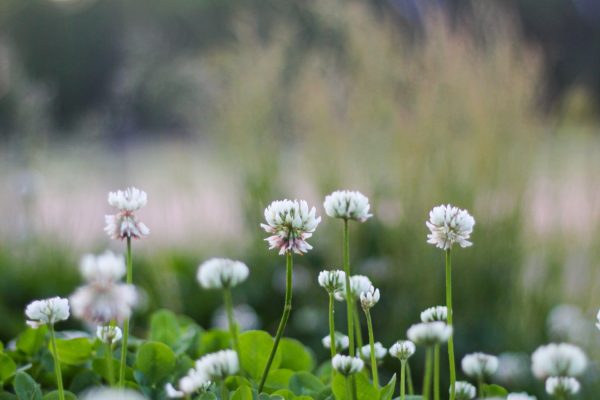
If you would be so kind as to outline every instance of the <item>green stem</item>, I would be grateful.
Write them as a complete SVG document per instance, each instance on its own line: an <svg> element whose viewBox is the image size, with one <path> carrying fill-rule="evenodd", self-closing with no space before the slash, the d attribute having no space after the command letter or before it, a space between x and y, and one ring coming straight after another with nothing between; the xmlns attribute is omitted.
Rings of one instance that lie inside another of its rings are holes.
<svg viewBox="0 0 600 400"><path fill-rule="evenodd" d="M405 400L405 385L406 365L407 364L406 360L402 360L401 362L400 383L400 394L401 400Z"/></svg>
<svg viewBox="0 0 600 400"><path fill-rule="evenodd" d="M363 341L361 329L360 318L360 314L358 310L358 306L356 302L353 307L354 311L354 323L355 331L356 347L360 349L363 347Z"/></svg>
<svg viewBox="0 0 600 400"><path fill-rule="evenodd" d="M51 345L53 350L54 360L54 367L56 376L57 384L59 399L61 400L65 400L64 390L63 385L62 374L58 354L54 329L54 325L50 322L49 327L51 339Z"/></svg>
<svg viewBox="0 0 600 400"><path fill-rule="evenodd" d="M330 344L331 356L332 360L336 353L335 331L334 318L334 293L330 291L329 296L329 324Z"/></svg>
<svg viewBox="0 0 600 400"><path fill-rule="evenodd" d="M365 313L367 321L368 329L369 340L370 352L370 357L372 374L373 382L374 386L379 390L379 385L377 365L376 357L375 352L375 346L372 321L369 310L365 308Z"/></svg>
<svg viewBox="0 0 600 400"><path fill-rule="evenodd" d="M449 248L446 252L446 259L445 257L446 264L445 268L446 278L446 292L447 318L448 326L453 327L452 291L452 279L451 256L451 251ZM455 400L455 389L456 375L455 366L454 343L453 339L454 335L454 330L449 338L448 343L449 366L450 376L450 400Z"/></svg>
<svg viewBox="0 0 600 400"><path fill-rule="evenodd" d="M482 377L479 377L478 380L478 397L484 398L483 397L483 382L484 384Z"/></svg>
<svg viewBox="0 0 600 400"><path fill-rule="evenodd" d="M434 347L434 400L440 400L440 345L436 344Z"/></svg>
<svg viewBox="0 0 600 400"><path fill-rule="evenodd" d="M430 393L431 387L432 353L432 347L428 345L426 352L426 357L425 372L423 384L423 400L429 400Z"/></svg>
<svg viewBox="0 0 600 400"><path fill-rule="evenodd" d="M221 400L227 400L229 399L229 395L228 390L226 386L224 381L222 382L221 383Z"/></svg>
<svg viewBox="0 0 600 400"><path fill-rule="evenodd" d="M406 365L406 372L407 378L408 394L410 395L414 395L414 388L411 371L410 364L407 360Z"/></svg>
<svg viewBox="0 0 600 400"><path fill-rule="evenodd" d="M226 311L228 321L228 325L232 339L233 347L239 358L240 352L238 334L238 326L235 320L234 316L232 295L230 287L223 287L223 293L224 303Z"/></svg>
<svg viewBox="0 0 600 400"><path fill-rule="evenodd" d="M354 317L353 313L354 307L354 299L352 293L350 282L351 272L350 273L349 250L349 240L348 221L344 219L343 240L343 267L345 272L347 315L349 345L349 352L350 356L355 356L354 324Z"/></svg>
<svg viewBox="0 0 600 400"><path fill-rule="evenodd" d="M258 393L261 393L265 383L272 363L276 353L279 342L284 331L292 308L292 272L293 264L292 255L289 251L286 255L286 288L284 309L282 316L276 335L275 340L268 359L258 388Z"/></svg>
<svg viewBox="0 0 600 400"><path fill-rule="evenodd" d="M352 400L356 400L356 396L355 387L354 388L351 382L352 381L351 376L348 376L345 378L346 384L347 397Z"/></svg>
<svg viewBox="0 0 600 400"><path fill-rule="evenodd" d="M123 332L121 353L120 364L119 383L119 387L124 387L125 383L125 376L127 357L127 352L129 332L129 326L130 322L129 319L125 319L123 327ZM132 253L131 248L131 237L127 237L127 245L126 264L127 266L126 283L130 285L132 284L133 280Z"/></svg>
<svg viewBox="0 0 600 400"><path fill-rule="evenodd" d="M113 364L112 347L112 343L107 342L106 345L106 355L105 355L107 366L108 376L108 380L110 387L114 387L114 368Z"/></svg>

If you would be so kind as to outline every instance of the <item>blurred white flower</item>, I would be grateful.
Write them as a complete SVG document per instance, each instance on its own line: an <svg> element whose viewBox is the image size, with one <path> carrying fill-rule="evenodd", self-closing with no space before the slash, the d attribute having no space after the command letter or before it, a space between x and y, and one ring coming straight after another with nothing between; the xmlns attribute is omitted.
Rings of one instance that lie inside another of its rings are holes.
<svg viewBox="0 0 600 400"><path fill-rule="evenodd" d="M422 322L433 322L438 321L447 322L447 306L434 306L427 309L420 313L420 317Z"/></svg>
<svg viewBox="0 0 600 400"><path fill-rule="evenodd" d="M524 392L520 393L509 393L506 399L507 400L537 400L535 396L532 396Z"/></svg>
<svg viewBox="0 0 600 400"><path fill-rule="evenodd" d="M470 400L475 398L476 394L476 389L473 385L468 382L464 381L455 381L455 400ZM449 391L451 393L451 387Z"/></svg>
<svg viewBox="0 0 600 400"><path fill-rule="evenodd" d="M380 299L380 293L378 289L371 285L369 289L360 293L360 297L361 305L364 310L367 310L373 307Z"/></svg>
<svg viewBox="0 0 600 400"><path fill-rule="evenodd" d="M349 337L341 333L336 331L334 332L334 336L336 351L341 351L346 350L349 346ZM329 335L322 338L322 344L325 348L329 349L331 346L331 339Z"/></svg>
<svg viewBox="0 0 600 400"><path fill-rule="evenodd" d="M587 358L584 352L578 347L574 345L566 343L555 344L555 342L547 345L541 346L532 354L532 371L535 376L540 379L544 379L552 376L556 377L567 376L579 376L584 372L587 366Z"/></svg>
<svg viewBox="0 0 600 400"><path fill-rule="evenodd" d="M407 337L413 342L419 345L430 346L447 342L452 334L452 327L441 321L437 321L435 322L421 323L413 325L407 330Z"/></svg>
<svg viewBox="0 0 600 400"><path fill-rule="evenodd" d="M416 347L414 343L408 340L403 341L398 341L390 347L389 351L390 355L404 361L408 360L416 351Z"/></svg>
<svg viewBox="0 0 600 400"><path fill-rule="evenodd" d="M319 273L318 280L319 285L325 289L328 293L332 293L341 292L342 296L345 289L345 272L341 270L324 270Z"/></svg>
<svg viewBox="0 0 600 400"><path fill-rule="evenodd" d="M456 243L462 247L467 247L473 244L468 240L475 224L475 220L466 210L462 210L450 205L440 205L432 209L429 214L430 219L425 223L431 232L428 236L428 243L433 244L440 249L449 250Z"/></svg>
<svg viewBox="0 0 600 400"><path fill-rule="evenodd" d="M46 324L53 324L59 321L68 319L70 314L69 301L66 299L58 297L51 298L40 300L36 300L32 302L26 307L25 312L26 316L30 319L25 323L34 329Z"/></svg>
<svg viewBox="0 0 600 400"><path fill-rule="evenodd" d="M570 342L584 345L590 341L593 336L594 328L589 319L582 311L579 307L568 304L560 304L552 309L549 313L547 319L547 326L549 335L553 340Z"/></svg>
<svg viewBox="0 0 600 400"><path fill-rule="evenodd" d="M260 327L260 320L254 309L250 306L246 304L240 304L235 306L233 310L234 318L238 325L241 331L257 329ZM225 308L221 306L215 310L212 319L212 326L219 329L227 330L229 326Z"/></svg>
<svg viewBox="0 0 600 400"><path fill-rule="evenodd" d="M578 393L580 389L580 384L578 380L572 377L550 377L546 379L545 386L546 392L551 395L563 396L568 395L573 395Z"/></svg>
<svg viewBox="0 0 600 400"><path fill-rule="evenodd" d="M222 258L213 258L204 262L198 267L197 276L197 280L203 288L210 289L219 289L223 288L234 287L246 280L249 274L249 269L243 262Z"/></svg>
<svg viewBox="0 0 600 400"><path fill-rule="evenodd" d="M138 239L148 235L149 231L146 225L138 220L134 212L147 205L147 193L134 187L130 187L123 191L109 192L108 199L109 204L119 210L117 214L105 216L106 225L104 229L109 236L114 239L124 239L129 237Z"/></svg>
<svg viewBox="0 0 600 400"><path fill-rule="evenodd" d="M482 353L472 353L464 356L461 363L463 371L469 377L480 379L491 376L497 371L499 363L497 358L498 357Z"/></svg>
<svg viewBox="0 0 600 400"><path fill-rule="evenodd" d="M273 201L265 210L264 214L267 224L260 224L264 230L273 235L265 239L269 244L269 249L278 249L280 256L292 251L297 254L302 254L307 252L312 249L312 246L306 242L312 235L322 218L315 216L316 210L313 206L310 211L306 201L290 200Z"/></svg>
<svg viewBox="0 0 600 400"><path fill-rule="evenodd" d="M597 319L596 326L600 331L600 310L599 310L596 317Z"/></svg>
<svg viewBox="0 0 600 400"><path fill-rule="evenodd" d="M372 284L369 278L363 275L354 275L350 277L350 285L351 291L354 296L358 298L362 292L368 291L372 285ZM344 291L340 292L335 292L335 299L338 301L345 301L345 284L344 286Z"/></svg>
<svg viewBox="0 0 600 400"><path fill-rule="evenodd" d="M182 391L175 389L171 383L167 383L165 386L165 392L168 398L182 398L187 394Z"/></svg>
<svg viewBox="0 0 600 400"><path fill-rule="evenodd" d="M373 215L369 213L370 206L368 198L359 192L357 191L351 191L345 190L341 191L336 191L325 197L324 206L327 215L334 218L341 218L347 220L355 220L361 222L365 221Z"/></svg>
<svg viewBox="0 0 600 400"><path fill-rule="evenodd" d="M71 295L70 299L73 315L77 318L92 324L104 325L109 323L113 320L120 324L131 316L132 308L138 303L138 296L137 291L133 285L110 282L92 282L84 286L80 287Z"/></svg>
<svg viewBox="0 0 600 400"><path fill-rule="evenodd" d="M345 376L348 376L359 372L363 369L364 365L363 360L358 357L354 357L337 354L332 360L332 365L335 370Z"/></svg>
<svg viewBox="0 0 600 400"><path fill-rule="evenodd" d="M80 262L80 270L82 275L87 282L93 282L97 281L102 282L116 282L120 280L125 276L126 272L125 260L122 256L118 256L109 250L99 255L87 254L83 256Z"/></svg>
<svg viewBox="0 0 600 400"><path fill-rule="evenodd" d="M105 343L109 344L113 344L119 341L122 337L122 332L120 328L116 326L105 325L103 326L98 326L97 329L96 334L99 340Z"/></svg>
<svg viewBox="0 0 600 400"><path fill-rule="evenodd" d="M188 371L189 372L178 381L178 387L176 388L170 383L165 384L165 391L168 398L182 398L199 391L203 392L208 390L212 384L209 377L202 371L193 368Z"/></svg>
<svg viewBox="0 0 600 400"><path fill-rule="evenodd" d="M494 375L494 379L505 385L518 386L525 384L529 377L530 358L528 354L522 353L515 353L507 352L501 354L498 356L499 364L498 369Z"/></svg>
<svg viewBox="0 0 600 400"><path fill-rule="evenodd" d="M103 389L94 389L88 392L83 396L82 400L108 400L106 399L115 400L146 400L146 397L137 392L131 390L117 389L101 388Z"/></svg>
<svg viewBox="0 0 600 400"><path fill-rule="evenodd" d="M387 353L387 349L379 342L375 342L374 345L375 353L375 357L376 361L381 361L385 357ZM370 364L370 357L371 353L370 349L370 345L365 345L357 349L357 353L365 360Z"/></svg>
<svg viewBox="0 0 600 400"><path fill-rule="evenodd" d="M223 350L208 354L199 359L195 364L196 370L205 374L212 380L223 379L231 375L235 375L239 370L239 361L237 353L232 350Z"/></svg>

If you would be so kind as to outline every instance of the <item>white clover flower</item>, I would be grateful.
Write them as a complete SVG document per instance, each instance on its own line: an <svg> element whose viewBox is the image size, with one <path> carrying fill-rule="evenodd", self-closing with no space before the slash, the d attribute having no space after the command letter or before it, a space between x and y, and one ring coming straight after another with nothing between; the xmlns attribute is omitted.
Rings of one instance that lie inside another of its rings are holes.
<svg viewBox="0 0 600 400"><path fill-rule="evenodd" d="M269 249L279 249L279 254L283 255L289 252L293 252L297 254L302 254L307 252L312 249L312 246L306 242L312 235L322 218L315 216L316 210L313 206L310 211L306 201L290 200L285 199L280 201L274 201L266 208L264 214L267 224L261 224L261 227L267 232L273 235L265 239L269 244Z"/></svg>
<svg viewBox="0 0 600 400"><path fill-rule="evenodd" d="M468 382L464 381L456 381L454 386L455 390L455 400L470 400L475 398L476 394L476 389L473 385ZM451 386L450 391L451 393Z"/></svg>
<svg viewBox="0 0 600 400"><path fill-rule="evenodd" d="M520 393L509 393L507 396L506 400L537 400L535 396L531 396L524 392Z"/></svg>
<svg viewBox="0 0 600 400"><path fill-rule="evenodd" d="M228 376L236 374L239 370L239 361L237 353L232 350L221 350L204 356L195 363L196 370L205 374L213 380L222 379L226 378Z"/></svg>
<svg viewBox="0 0 600 400"><path fill-rule="evenodd" d="M182 391L180 391L174 388L174 387L171 383L167 383L165 386L165 392L168 398L182 398L187 394Z"/></svg>
<svg viewBox="0 0 600 400"><path fill-rule="evenodd" d="M177 389L170 383L165 384L165 391L168 398L182 398L199 391L203 392L208 390L212 384L208 376L202 371L195 369L190 369L187 374L179 380Z"/></svg>
<svg viewBox="0 0 600 400"><path fill-rule="evenodd" d="M434 306L427 309L420 313L420 317L422 322L430 322L438 321L447 322L448 311L446 306Z"/></svg>
<svg viewBox="0 0 600 400"><path fill-rule="evenodd" d="M578 347L574 345L566 343L557 344L553 343L544 346L540 346L532 355L532 371L535 376L540 379L544 379L551 376L579 376L584 372L587 366L587 358L584 352Z"/></svg>
<svg viewBox="0 0 600 400"><path fill-rule="evenodd" d="M350 277L350 284L351 292L355 297L359 298L361 293L369 290L372 284L369 278L363 275L354 275ZM338 301L345 301L346 297L345 290L345 284L344 286L344 291L340 292L335 292L335 299Z"/></svg>
<svg viewBox="0 0 600 400"><path fill-rule="evenodd" d="M364 222L373 215L369 213L370 205L367 197L357 191L352 191L345 190L341 191L336 191L325 197L324 206L327 215L334 218L339 218L347 220L355 220L360 222Z"/></svg>
<svg viewBox="0 0 600 400"><path fill-rule="evenodd" d="M29 320L25 322L31 327L35 329L46 324L53 324L60 321L68 319L70 314L69 301L66 299L58 297L55 297L46 299L33 301L25 308L25 313Z"/></svg>
<svg viewBox="0 0 600 400"><path fill-rule="evenodd" d="M364 365L363 360L358 357L352 357L338 354L332 358L332 365L335 370L345 376L352 375L359 372L363 369Z"/></svg>
<svg viewBox="0 0 600 400"><path fill-rule="evenodd" d="M494 379L505 385L512 385L514 386L518 384L523 383L528 379L530 366L530 356L525 353L518 353L506 352L498 355L499 364L498 369L494 375Z"/></svg>
<svg viewBox="0 0 600 400"><path fill-rule="evenodd" d="M461 363L463 371L469 377L481 379L491 376L497 371L499 363L497 358L498 357L482 353L472 353L464 356Z"/></svg>
<svg viewBox="0 0 600 400"><path fill-rule="evenodd" d="M234 287L246 280L249 274L249 269L243 262L222 258L212 258L202 263L199 267L197 273L197 280L203 288L210 289L219 289L223 288Z"/></svg>
<svg viewBox="0 0 600 400"><path fill-rule="evenodd" d="M121 340L122 336L122 332L120 328L116 326L108 325L98 326L97 329L96 334L99 340L105 343L109 344L113 344Z"/></svg>
<svg viewBox="0 0 600 400"><path fill-rule="evenodd" d="M334 332L334 336L336 351L343 351L349 347L349 337L341 333L336 331ZM331 347L331 341L330 334L322 338L322 344L325 348L330 349Z"/></svg>
<svg viewBox="0 0 600 400"><path fill-rule="evenodd" d="M375 357L376 361L381 361L387 354L387 349L379 342L375 342L374 345L375 353ZM357 348L357 353L365 360L370 364L370 356L371 352L370 349L370 345L365 345L360 348Z"/></svg>
<svg viewBox="0 0 600 400"><path fill-rule="evenodd" d="M125 261L123 256L118 256L109 250L100 255L87 254L83 256L80 262L80 270L82 275L87 282L94 282L98 281L103 282L116 282L122 279L126 273Z"/></svg>
<svg viewBox="0 0 600 400"><path fill-rule="evenodd" d="M329 293L334 293L339 292L343 295L345 288L345 272L341 270L324 270L319 273L318 280L319 285L325 289Z"/></svg>
<svg viewBox="0 0 600 400"><path fill-rule="evenodd" d="M83 396L82 400L108 400L106 399L115 400L145 400L147 398L137 392L131 390L102 388L103 389L95 389L88 392Z"/></svg>
<svg viewBox="0 0 600 400"><path fill-rule="evenodd" d="M411 341L419 345L430 346L447 342L453 331L452 327L441 321L437 321L435 322L421 323L413 325L408 329L407 336Z"/></svg>
<svg viewBox="0 0 600 400"><path fill-rule="evenodd" d="M379 301L380 297L380 293L378 289L371 285L369 289L360 293L360 297L361 305L364 310L367 310L373 307Z"/></svg>
<svg viewBox="0 0 600 400"><path fill-rule="evenodd" d="M260 319L255 310L247 304L238 304L233 309L234 320L237 322L238 327L241 331L258 329L260 326ZM213 314L211 321L211 327L226 330L229 328L229 324L227 314L225 307L222 306L217 308Z"/></svg>
<svg viewBox="0 0 600 400"><path fill-rule="evenodd" d="M134 212L138 210L147 204L147 195L145 192L131 186L124 191L110 192L108 196L108 203L119 210L117 214L105 216L106 225L104 229L109 236L114 239L134 238L138 239L148 235L149 231L146 225L138 220Z"/></svg>
<svg viewBox="0 0 600 400"><path fill-rule="evenodd" d="M456 243L465 248L473 244L468 240L475 224L475 220L466 210L462 210L450 205L442 205L433 208L429 214L430 219L425 223L431 232L428 236L428 243L433 244L440 249L449 250Z"/></svg>
<svg viewBox="0 0 600 400"><path fill-rule="evenodd" d="M573 395L578 393L580 389L580 384L578 380L572 377L548 377L545 383L545 388L547 393L551 395L563 396L568 395Z"/></svg>
<svg viewBox="0 0 600 400"><path fill-rule="evenodd" d="M403 341L398 341L390 347L389 351L390 355L404 361L408 360L416 351L416 347L414 343L408 340Z"/></svg>
<svg viewBox="0 0 600 400"><path fill-rule="evenodd" d="M131 316L133 307L138 303L138 294L135 286L131 285L112 282L92 282L84 286L79 287L71 296L70 299L73 315L77 318L92 324L104 325L109 323L113 320L120 324Z"/></svg>

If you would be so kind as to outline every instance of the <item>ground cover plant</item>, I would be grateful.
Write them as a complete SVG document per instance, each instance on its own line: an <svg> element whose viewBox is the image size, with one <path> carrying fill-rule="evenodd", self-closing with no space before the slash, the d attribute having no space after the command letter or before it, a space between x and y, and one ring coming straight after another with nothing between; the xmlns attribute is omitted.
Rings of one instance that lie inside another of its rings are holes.
<svg viewBox="0 0 600 400"><path fill-rule="evenodd" d="M429 231L427 242L441 251L440 262L445 268L445 304L427 308L407 331L398 333L398 340L385 346L377 340L372 319L390 317L385 310L378 310L377 305L383 295L369 277L352 273L350 223L367 223L372 215L368 198L357 191L336 191L326 197L323 205L326 216L342 222L341 269L325 268L312 281L325 290L323 312L328 315L329 332L322 344L330 350L330 358L318 364L312 350L296 339L284 336L293 305L293 267L295 259L313 250L312 235L323 221L316 208L301 200L275 200L265 210L262 228L269 236L265 239L270 249L285 258L285 297L280 323L275 333L258 330L241 331L234 312L234 290L240 284L251 284L252 269L243 262L224 258L212 258L199 264L196 278L201 288L223 298L228 330L205 330L190 318L164 309L155 311L150 317L149 328L144 337L134 337L130 331L130 319L141 299L134 277L134 241L149 236L150 230L136 215L147 203L147 193L134 187L108 194L108 202L117 212L106 216L105 232L113 239L124 242L125 257L110 252L82 257L80 269L84 282L68 299L57 297L32 301L25 309L27 329L1 349L0 362L1 399L155 399L178 398L193 399L378 400L424 400L489 398L516 400L530 400L536 398L525 393L510 393L501 386L489 382L500 366L497 356L478 352L466 355L459 363L455 360L452 291L452 253L458 249L470 247L475 220L466 210L450 205L433 207L425 224ZM588 368L588 357L579 347L568 343L550 343L539 347L531 356L531 372L545 385L547 396L564 400L574 398L582 388L578 379ZM397 359L398 374L383 382L379 377L380 364L387 355ZM61 331L59 323L71 317L81 320L86 328L80 331ZM411 372L410 363L414 357L425 357L425 370L422 377ZM345 311L346 325L335 326L335 309ZM447 373L451 386L442 388L440 376ZM361 326L366 326L368 335L363 339ZM457 380L459 366L465 379ZM442 356L442 347L447 347L448 358Z"/></svg>

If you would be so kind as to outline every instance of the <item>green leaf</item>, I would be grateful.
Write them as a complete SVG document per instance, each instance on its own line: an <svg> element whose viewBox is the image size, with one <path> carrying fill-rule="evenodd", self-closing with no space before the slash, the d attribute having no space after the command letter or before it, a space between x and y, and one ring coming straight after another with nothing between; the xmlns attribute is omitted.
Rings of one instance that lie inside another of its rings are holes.
<svg viewBox="0 0 600 400"><path fill-rule="evenodd" d="M266 365L274 340L267 332L261 331L247 331L239 336L240 353L240 360L241 368L256 380L260 379ZM281 353L278 349L271 366L271 370L277 369L281 362Z"/></svg>
<svg viewBox="0 0 600 400"><path fill-rule="evenodd" d="M357 400L371 400L379 398L379 391L372 385L364 374L360 373L353 375L356 383L357 395ZM346 378L340 374L336 374L332 387L336 400L348 400L346 385L346 380L351 378Z"/></svg>
<svg viewBox="0 0 600 400"><path fill-rule="evenodd" d="M205 393L204 393L198 397L197 396L197 400L217 400L217 398L215 394L213 393L207 392Z"/></svg>
<svg viewBox="0 0 600 400"><path fill-rule="evenodd" d="M277 369L275 370L270 370L268 378L265 383L265 387L271 390L266 391L274 391L280 389L288 388L288 384L294 372L290 370L286 369Z"/></svg>
<svg viewBox="0 0 600 400"><path fill-rule="evenodd" d="M293 392L288 389L280 389L276 391L271 394L283 397L286 400L296 400L300 398L296 396L295 396ZM310 397L309 400L313 400Z"/></svg>
<svg viewBox="0 0 600 400"><path fill-rule="evenodd" d="M289 387L297 396L304 395L312 395L320 391L324 388L324 384L315 376L307 372L298 372L291 377L289 383Z"/></svg>
<svg viewBox="0 0 600 400"><path fill-rule="evenodd" d="M91 357L93 348L92 344L88 338L76 338L74 339L56 339L56 345L58 354L58 358L61 363L69 365L79 365L87 361ZM50 351L54 356L54 352L50 343L49 346Z"/></svg>
<svg viewBox="0 0 600 400"><path fill-rule="evenodd" d="M154 341L162 342L172 347L176 344L180 334L180 327L176 315L172 312L165 309L161 309L152 314L150 321L150 327L149 340Z"/></svg>
<svg viewBox="0 0 600 400"><path fill-rule="evenodd" d="M110 377L107 360L104 358L97 358L92 361L92 370L98 375L108 382ZM113 374L113 378L116 380L118 377L120 366L120 360L112 359ZM132 372L130 368L126 368L126 378L133 379Z"/></svg>
<svg viewBox="0 0 600 400"><path fill-rule="evenodd" d="M17 396L11 393L3 391L1 391L0 394L0 400L17 400Z"/></svg>
<svg viewBox="0 0 600 400"><path fill-rule="evenodd" d="M494 384L484 384L482 387L483 397L505 397L508 395L508 391L504 388L498 385Z"/></svg>
<svg viewBox="0 0 600 400"><path fill-rule="evenodd" d="M294 339L284 338L280 342L278 352L281 352L282 358L281 363L279 367L296 371L312 371L315 365L315 361L314 356L310 350L305 347L302 343Z"/></svg>
<svg viewBox="0 0 600 400"><path fill-rule="evenodd" d="M40 385L35 382L31 376L24 372L17 372L13 384L16 393L19 400L42 400L42 393L40 389Z"/></svg>
<svg viewBox="0 0 600 400"><path fill-rule="evenodd" d="M44 395L43 400L59 400L59 392L56 390ZM65 396L65 400L77 400L77 396L74 393L67 391L64 392Z"/></svg>
<svg viewBox="0 0 600 400"><path fill-rule="evenodd" d="M16 344L17 349L28 355L33 355L39 351L42 347L44 343L47 330L47 326L43 326L37 329L28 328L18 336Z"/></svg>
<svg viewBox="0 0 600 400"><path fill-rule="evenodd" d="M135 364L137 369L142 372L147 380L152 383L157 383L171 374L175 367L176 363L175 355L172 349L163 343L150 341L142 344L138 350Z"/></svg>
<svg viewBox="0 0 600 400"><path fill-rule="evenodd" d="M253 400L252 390L249 387L245 386L240 386L232 395L231 400Z"/></svg>
<svg viewBox="0 0 600 400"><path fill-rule="evenodd" d="M203 332L200 337L198 345L197 356L201 356L208 353L215 352L221 350L230 348L231 340L230 334L226 331L220 330L210 330L212 331Z"/></svg>
<svg viewBox="0 0 600 400"><path fill-rule="evenodd" d="M394 374L392 378L390 380L380 391L380 395L379 399L382 400L392 400L395 388L396 380L396 375Z"/></svg>
<svg viewBox="0 0 600 400"><path fill-rule="evenodd" d="M0 381L3 382L7 381L10 378L16 373L16 365L14 361L10 357L4 353L0 353Z"/></svg>

